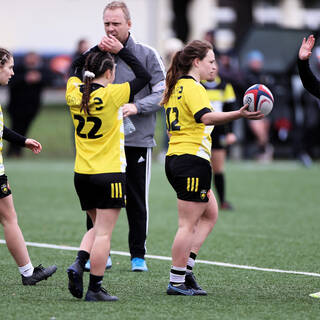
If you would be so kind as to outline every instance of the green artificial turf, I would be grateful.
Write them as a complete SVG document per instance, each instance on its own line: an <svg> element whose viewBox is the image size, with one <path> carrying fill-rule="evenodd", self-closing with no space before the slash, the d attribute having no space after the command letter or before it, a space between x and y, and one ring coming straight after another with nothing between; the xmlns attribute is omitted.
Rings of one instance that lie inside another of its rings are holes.
<svg viewBox="0 0 320 320"><path fill-rule="evenodd" d="M198 255L199 260L232 264L232 267L203 263L196 264L194 270L200 285L209 292L207 297L166 296L165 292L168 282L170 261L147 257L148 273L131 273L129 256L112 254L113 268L105 273L104 284L110 293L118 296L120 300L114 303L87 303L72 297L67 288L66 268L73 262L76 251L28 246L33 264L57 264L59 270L53 277L32 287L22 287L19 272L5 245L0 243L0 319L176 319L319 319L320 299L309 298L309 294L320 290L320 277L300 274L274 272L274 269L320 274L319 228L320 224L319 205L319 189L320 165L316 163L312 168L306 169L294 162L276 161L266 166L252 162L229 162L226 169L227 197L235 207L235 211L221 211L217 224ZM85 230L85 217L81 210L73 185L73 160L49 160L33 156L20 160L5 159L6 172L13 192L15 205L25 240L31 242L77 247ZM147 248L150 255L170 257L171 246L177 227L176 197L165 177L163 164L153 162L150 192L150 221ZM125 211L123 209L113 234L112 250L128 252L127 238L128 228ZM271 269L271 271L251 270L251 266ZM88 282L88 274L85 274L85 289ZM1 228L0 239L4 238Z"/></svg>

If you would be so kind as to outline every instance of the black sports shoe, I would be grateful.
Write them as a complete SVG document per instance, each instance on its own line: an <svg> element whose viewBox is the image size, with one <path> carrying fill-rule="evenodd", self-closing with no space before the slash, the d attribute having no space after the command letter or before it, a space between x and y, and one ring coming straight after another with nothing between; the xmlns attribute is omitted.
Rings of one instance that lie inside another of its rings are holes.
<svg viewBox="0 0 320 320"><path fill-rule="evenodd" d="M73 264L69 266L67 270L69 281L68 288L70 292L74 297L78 298L82 298L83 294L83 269L78 260L76 260Z"/></svg>
<svg viewBox="0 0 320 320"><path fill-rule="evenodd" d="M93 291L88 289L85 299L87 301L95 301L93 302L100 301L118 301L118 297L109 295L107 291L107 290L102 287L101 286L100 291L96 292Z"/></svg>
<svg viewBox="0 0 320 320"><path fill-rule="evenodd" d="M40 264L39 266L35 267L33 272L32 276L28 277L26 277L22 275L22 284L25 285L34 285L38 282L42 281L43 280L47 280L47 278L51 276L56 272L57 268L55 265L50 266L46 268L45 268Z"/></svg>
<svg viewBox="0 0 320 320"><path fill-rule="evenodd" d="M185 283L186 287L193 290L195 295L207 295L207 292L200 287L196 281L196 279L193 273L187 273L185 277Z"/></svg>
<svg viewBox="0 0 320 320"><path fill-rule="evenodd" d="M168 295L183 295L190 296L195 295L193 289L189 288L186 287L185 283L182 283L178 285L172 285L170 282L166 291Z"/></svg>

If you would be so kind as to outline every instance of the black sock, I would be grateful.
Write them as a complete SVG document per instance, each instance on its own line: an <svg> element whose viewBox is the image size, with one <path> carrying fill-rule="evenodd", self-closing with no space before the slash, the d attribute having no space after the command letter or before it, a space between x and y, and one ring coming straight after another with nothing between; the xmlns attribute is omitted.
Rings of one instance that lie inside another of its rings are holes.
<svg viewBox="0 0 320 320"><path fill-rule="evenodd" d="M96 292L100 291L103 278L103 276L97 276L90 273L89 288L89 290Z"/></svg>
<svg viewBox="0 0 320 320"><path fill-rule="evenodd" d="M83 268L84 268L86 263L88 260L90 256L89 253L83 250L79 250L77 254L77 256L76 261L77 259L82 267Z"/></svg>
<svg viewBox="0 0 320 320"><path fill-rule="evenodd" d="M218 174L214 174L214 180L215 188L216 188L220 203L221 205L225 200L225 186L224 177L224 173L216 173Z"/></svg>

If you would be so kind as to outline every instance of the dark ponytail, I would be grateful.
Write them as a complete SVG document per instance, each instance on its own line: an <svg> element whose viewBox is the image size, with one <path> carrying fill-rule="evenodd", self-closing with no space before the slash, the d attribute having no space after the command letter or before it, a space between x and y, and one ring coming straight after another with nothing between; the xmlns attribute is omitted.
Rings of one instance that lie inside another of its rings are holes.
<svg viewBox="0 0 320 320"><path fill-rule="evenodd" d="M185 46L183 50L177 51L172 60L166 76L166 86L162 100L160 103L162 106L168 102L174 88L176 84L180 77L187 74L191 68L194 59L198 58L202 60L210 49L212 50L212 45L206 41L194 40Z"/></svg>
<svg viewBox="0 0 320 320"><path fill-rule="evenodd" d="M84 70L84 78L83 76L84 88L82 98L81 107L81 111L84 111L85 114L90 114L89 109L89 104L91 89L91 85L94 79L99 77L104 74L108 70L113 70L114 65L114 61L110 53L106 52L91 52L86 58Z"/></svg>

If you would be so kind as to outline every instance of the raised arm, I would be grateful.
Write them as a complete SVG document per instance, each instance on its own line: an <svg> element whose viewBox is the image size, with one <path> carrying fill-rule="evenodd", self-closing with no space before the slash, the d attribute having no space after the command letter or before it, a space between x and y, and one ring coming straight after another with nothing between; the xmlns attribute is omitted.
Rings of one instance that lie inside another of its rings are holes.
<svg viewBox="0 0 320 320"><path fill-rule="evenodd" d="M305 37L302 42L301 46L299 50L299 59L301 60L305 60L309 59L312 53L312 49L313 49L315 43L315 39L313 35L310 35L307 40Z"/></svg>
<svg viewBox="0 0 320 320"><path fill-rule="evenodd" d="M307 90L316 97L320 98L320 82L318 78L313 74L310 68L309 61L309 57L311 56L313 47L315 43L315 39L313 35L309 35L308 39L304 38L301 45L299 52L298 67L299 73L303 86Z"/></svg>
<svg viewBox="0 0 320 320"><path fill-rule="evenodd" d="M128 101L133 101L133 96L138 92L151 80L151 76L138 59L126 48L124 48L121 42L111 35L107 36L104 36L98 46L100 50L105 51L112 52L110 53L116 54L125 62L130 66L136 77L135 79L129 82L130 88L130 100Z"/></svg>
<svg viewBox="0 0 320 320"><path fill-rule="evenodd" d="M136 78L129 82L130 88L130 97L129 101L133 101L133 99L134 95L138 92L151 80L151 76L141 63L127 48L123 48L120 52L119 50L118 56L130 66L136 77Z"/></svg>

